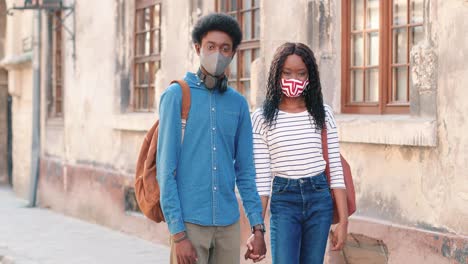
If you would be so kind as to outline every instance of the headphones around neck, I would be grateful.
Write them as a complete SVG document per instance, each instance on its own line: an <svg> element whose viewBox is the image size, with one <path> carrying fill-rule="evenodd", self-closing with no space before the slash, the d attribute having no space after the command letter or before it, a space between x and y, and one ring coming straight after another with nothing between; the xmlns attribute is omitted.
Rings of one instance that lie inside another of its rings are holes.
<svg viewBox="0 0 468 264"><path fill-rule="evenodd" d="M200 67L198 71L197 72L198 77L202 80L206 87L211 90L217 87L221 93L223 93L227 90L228 86L228 78L223 74L222 76L218 77L213 76L204 72Z"/></svg>

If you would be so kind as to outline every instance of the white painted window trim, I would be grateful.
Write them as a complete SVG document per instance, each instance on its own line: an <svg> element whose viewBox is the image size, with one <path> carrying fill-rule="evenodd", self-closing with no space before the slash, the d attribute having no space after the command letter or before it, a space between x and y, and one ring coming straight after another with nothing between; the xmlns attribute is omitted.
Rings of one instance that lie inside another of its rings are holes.
<svg viewBox="0 0 468 264"><path fill-rule="evenodd" d="M346 114L336 114L336 120L338 124L340 142L361 143L399 145L412 146L433 147L437 146L437 123L435 118L415 117L407 115L368 115Z"/></svg>
<svg viewBox="0 0 468 264"><path fill-rule="evenodd" d="M64 118L62 117L46 117L46 121L45 122L47 127L64 127Z"/></svg>
<svg viewBox="0 0 468 264"><path fill-rule="evenodd" d="M126 131L145 132L149 130L157 119L158 119L158 115L155 113L137 113L131 112L129 113L117 114L113 116L113 129L118 130Z"/></svg>
<svg viewBox="0 0 468 264"><path fill-rule="evenodd" d="M33 54L31 50L30 52L26 52L19 55L14 55L5 57L1 62L0 60L0 67L2 67L8 70L15 70L25 66L28 65L28 66L32 64Z"/></svg>

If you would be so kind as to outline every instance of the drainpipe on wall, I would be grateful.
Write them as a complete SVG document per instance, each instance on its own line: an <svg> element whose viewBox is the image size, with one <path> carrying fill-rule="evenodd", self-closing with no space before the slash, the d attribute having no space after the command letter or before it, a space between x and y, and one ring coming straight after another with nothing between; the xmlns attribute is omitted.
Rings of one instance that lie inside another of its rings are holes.
<svg viewBox="0 0 468 264"><path fill-rule="evenodd" d="M12 187L13 185L13 178L12 174L13 170L12 151L12 100L12 96L8 95L7 117L7 158L8 178L8 182Z"/></svg>
<svg viewBox="0 0 468 264"><path fill-rule="evenodd" d="M40 83L41 75L40 77L41 47L41 10L34 10L34 35L33 39L34 43L33 54L33 77L32 120L32 138L31 161L30 185L29 200L29 207L36 207L36 199L39 174L40 144Z"/></svg>

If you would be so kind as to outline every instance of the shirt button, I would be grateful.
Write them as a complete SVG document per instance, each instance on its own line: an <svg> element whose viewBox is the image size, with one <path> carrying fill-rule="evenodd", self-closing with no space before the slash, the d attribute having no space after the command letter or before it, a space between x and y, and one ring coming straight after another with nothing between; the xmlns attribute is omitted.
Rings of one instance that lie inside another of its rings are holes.
<svg viewBox="0 0 468 264"><path fill-rule="evenodd" d="M213 147L213 150L216 151L216 147Z"/></svg>
<svg viewBox="0 0 468 264"><path fill-rule="evenodd" d="M215 108L210 109L214 112L215 110Z"/></svg>
<svg viewBox="0 0 468 264"><path fill-rule="evenodd" d="M211 129L214 131L217 129L214 127Z"/></svg>
<svg viewBox="0 0 468 264"><path fill-rule="evenodd" d="M212 168L215 170L217 170L217 167Z"/></svg>
<svg viewBox="0 0 468 264"><path fill-rule="evenodd" d="M214 188L215 192L217 189L216 185Z"/></svg>

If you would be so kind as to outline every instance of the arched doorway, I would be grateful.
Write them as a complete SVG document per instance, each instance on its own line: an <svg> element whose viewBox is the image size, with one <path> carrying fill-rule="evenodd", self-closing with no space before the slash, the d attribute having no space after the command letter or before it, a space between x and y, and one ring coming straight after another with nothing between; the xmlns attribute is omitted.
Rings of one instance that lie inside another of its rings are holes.
<svg viewBox="0 0 468 264"><path fill-rule="evenodd" d="M11 122L8 121L11 120L11 102L9 102L8 89L8 74L7 70L0 67L0 184L5 183L11 183L11 128ZM6 26L7 18L6 11L6 5L5 0L0 0L0 62L5 57L5 48Z"/></svg>

